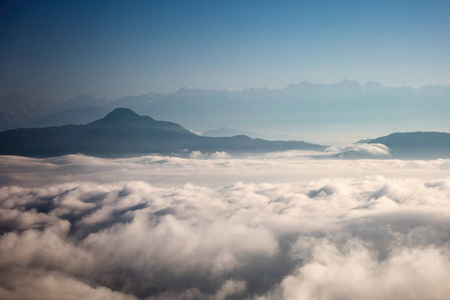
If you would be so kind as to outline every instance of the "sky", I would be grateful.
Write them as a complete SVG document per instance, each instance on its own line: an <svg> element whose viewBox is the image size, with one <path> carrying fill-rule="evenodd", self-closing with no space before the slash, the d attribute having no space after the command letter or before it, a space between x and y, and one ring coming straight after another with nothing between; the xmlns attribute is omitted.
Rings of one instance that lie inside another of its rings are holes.
<svg viewBox="0 0 450 300"><path fill-rule="evenodd" d="M450 1L193 1L22 1L2 0L0 6L0 94L22 93L59 100L67 100L79 94L93 94L97 96L116 97L154 92L173 92L184 86L191 88L209 88L235 90L247 88L282 88L292 83L307 81L322 83L339 82L346 78L362 82L377 81L388 86L406 86L418 87L437 84L450 85L450 52L449 19Z"/></svg>

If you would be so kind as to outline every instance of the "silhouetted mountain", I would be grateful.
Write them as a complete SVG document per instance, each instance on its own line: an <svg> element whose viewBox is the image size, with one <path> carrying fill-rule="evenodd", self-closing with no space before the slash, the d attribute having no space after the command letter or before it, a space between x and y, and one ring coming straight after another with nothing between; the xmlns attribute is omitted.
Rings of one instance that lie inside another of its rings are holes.
<svg viewBox="0 0 450 300"><path fill-rule="evenodd" d="M109 128L114 129L114 128L123 130L124 129L134 129L149 128L168 131L188 135L194 135L193 133L179 125L175 123L164 121L157 121L147 116L140 116L133 111L129 109L125 108L117 108L103 118L86 125L93 128Z"/></svg>
<svg viewBox="0 0 450 300"><path fill-rule="evenodd" d="M213 129L206 131L201 134L202 136L215 137L230 137L238 135L244 135L248 136L252 138L257 138L269 140L273 141L278 140L286 141L289 140L295 140L295 138L289 135L281 134L272 135L253 132L236 129L224 127L219 127L221 128Z"/></svg>
<svg viewBox="0 0 450 300"><path fill-rule="evenodd" d="M220 127L223 123L232 128L246 128L247 131L264 133L274 129L287 134L294 135L301 129L303 138L313 140L321 135L336 136L341 132L350 128L355 132L374 131L375 123L377 130L387 132L396 130L409 131L417 124L426 124L423 130L447 129L441 126L449 123L447 113L450 109L450 87L433 86L416 89L408 87L387 87L375 82L361 85L356 81L347 80L334 84L319 84L304 82L281 89L247 89L238 91L189 89L184 88L170 94L152 94L113 100L108 104L112 107L118 106L130 108L141 114L149 114L160 119L175 120L190 129L201 130Z"/></svg>
<svg viewBox="0 0 450 300"><path fill-rule="evenodd" d="M56 126L60 126L68 124L72 124L77 125L86 124L94 121L106 115L109 111L107 108L94 106L87 106L89 107L74 108L57 112L50 115L28 123L21 126L27 128L49 127Z"/></svg>
<svg viewBox="0 0 450 300"><path fill-rule="evenodd" d="M113 157L128 156L155 153L179 153L186 150L207 152L226 151L232 153L280 151L293 149L312 150L322 150L326 147L298 141L274 142L242 136L226 138L201 137L194 134L177 124L163 121L157 121L149 117L138 115L129 109L119 108L110 113L106 117L86 125L69 125L58 127L19 129L11 130L0 133L0 154L17 155L37 157L44 157L78 153L106 157Z"/></svg>
<svg viewBox="0 0 450 300"><path fill-rule="evenodd" d="M251 133L241 130L224 127L219 127L221 128L213 129L209 130L202 133L202 136L213 137L230 137L238 135L244 135L254 137Z"/></svg>
<svg viewBox="0 0 450 300"><path fill-rule="evenodd" d="M0 111L0 130L4 130L12 128L15 128L21 125L22 123L20 119L17 119L17 117L9 113Z"/></svg>
<svg viewBox="0 0 450 300"><path fill-rule="evenodd" d="M356 142L356 144L362 144L369 143L374 140L371 138L369 139L362 139Z"/></svg>
<svg viewBox="0 0 450 300"><path fill-rule="evenodd" d="M69 101L55 105L50 105L50 110L44 114L42 109L23 109L29 117L23 118L10 106L0 108L0 122L11 124L8 128L15 128L27 126L54 126L64 124L84 124L95 119L86 117L90 114L88 107L99 107L109 111L119 107L127 107L142 115L150 115L161 120L175 120L190 129L201 131L210 128L218 128L224 124L232 128L244 128L250 132L260 132L264 134L270 130L274 130L295 136L301 128L303 138L314 140L322 135L335 136L348 128L361 134L366 131L374 131L374 125L378 131L391 132L395 130L410 131L418 124L425 124L424 130L447 130L448 122L448 111L450 111L450 86L428 86L416 89L409 87L388 87L376 82L370 82L364 85L352 80L346 80L333 84L322 84L306 82L291 85L283 89L247 89L235 91L208 89L195 89L183 88L173 93L162 94L154 93L136 96L129 96L109 100L88 95L81 95ZM38 125L28 123L59 111L67 111L57 116L50 117ZM86 114L76 113L70 118L69 109L85 109ZM19 105L24 108L29 106Z"/></svg>
<svg viewBox="0 0 450 300"><path fill-rule="evenodd" d="M378 143L383 144L389 147L391 153L394 158L419 159L427 159L450 158L450 133L436 132L407 132L405 133L395 133L385 136L370 140L369 143Z"/></svg>

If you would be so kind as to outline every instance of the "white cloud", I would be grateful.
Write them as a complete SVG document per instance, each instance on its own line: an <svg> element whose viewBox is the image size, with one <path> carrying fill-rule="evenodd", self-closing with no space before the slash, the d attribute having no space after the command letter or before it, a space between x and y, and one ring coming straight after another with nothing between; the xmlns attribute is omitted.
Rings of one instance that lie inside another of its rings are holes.
<svg viewBox="0 0 450 300"><path fill-rule="evenodd" d="M326 178L355 177L359 178L380 175L391 178L407 177L422 178L444 178L450 175L450 160L412 161L389 159L366 159L348 160L324 159L310 159L311 156L317 156L317 153L298 151L288 151L258 156L226 158L224 153L215 155L224 157L213 159L207 159L203 153L197 153L199 159L193 159L177 157L149 156L121 159L105 159L76 155L70 155L56 158L44 159L34 159L10 156L0 156L0 164L2 168L0 175L0 186L28 186L32 185L37 186L78 181L101 183L142 180L155 184L180 186L188 182L200 185L217 186L232 184L237 181L250 182L301 182ZM329 156L337 153L330 151Z"/></svg>
<svg viewBox="0 0 450 300"><path fill-rule="evenodd" d="M311 249L313 256L307 263L285 278L275 290L284 299L434 299L445 299L450 292L450 288L447 283L450 276L450 262L448 249L437 249L433 247L408 249L395 249L386 260L378 261L376 254L372 252L358 240L351 240L346 242L344 250L340 250L328 241L320 241Z"/></svg>
<svg viewBox="0 0 450 300"><path fill-rule="evenodd" d="M109 300L136 300L136 297L118 292L114 292L105 287L91 286L83 282L59 272L56 272L25 269L27 270L16 270L12 271L6 275L1 277L3 286L0 286L0 298L6 300L23 300L21 299L38 300L42 299L55 300L65 299L68 300L88 299Z"/></svg>
<svg viewBox="0 0 450 300"><path fill-rule="evenodd" d="M70 295L95 299L134 299L225 299L229 298L302 299L444 299L448 293L450 230L450 185L448 161L350 160L307 160L298 152L243 158L191 159L155 156L110 160L75 155L50 159L0 158L0 162L6 166L1 173L4 184L0 192L0 299L38 298L30 291L35 290L46 298L70 299ZM188 174L211 177L199 183Z"/></svg>
<svg viewBox="0 0 450 300"><path fill-rule="evenodd" d="M219 290L213 298L215 300L223 300L227 298L229 296L242 293L246 289L246 285L244 281L228 280L224 282Z"/></svg>
<svg viewBox="0 0 450 300"><path fill-rule="evenodd" d="M338 158L350 159L373 158L390 158L390 149L386 146L382 144L354 144L338 149L334 149L330 148L328 151L328 155L333 152L333 157Z"/></svg>
<svg viewBox="0 0 450 300"><path fill-rule="evenodd" d="M226 152L222 151L218 151L213 153L203 153L200 151L192 151L189 156L192 159L227 159L231 157L231 155Z"/></svg>

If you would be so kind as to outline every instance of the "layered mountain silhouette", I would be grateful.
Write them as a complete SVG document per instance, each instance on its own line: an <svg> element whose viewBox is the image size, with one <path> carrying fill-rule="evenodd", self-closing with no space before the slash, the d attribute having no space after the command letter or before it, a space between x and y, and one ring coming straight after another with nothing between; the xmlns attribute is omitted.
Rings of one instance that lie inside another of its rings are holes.
<svg viewBox="0 0 450 300"><path fill-rule="evenodd" d="M384 132L409 131L416 128L414 124L427 124L424 130L445 129L442 125L448 124L448 112L450 108L450 86L429 86L416 89L409 87L389 87L373 82L362 85L356 81L345 80L339 83L327 84L304 82L290 85L282 89L246 89L237 91L193 89L184 88L172 93L151 93L143 95L127 96L114 99L98 98L91 95L81 95L69 101L46 101L24 96L0 95L0 131L26 127L30 128L56 126L67 124L85 124L95 121L114 109L121 107L129 108L142 115L148 115L161 120L175 120L179 123L198 131L225 126L229 128L244 128L248 131L265 133L275 129L279 133L295 135L299 128L303 128L301 139L329 141L320 137L326 128L326 136L338 134L347 128L358 131L358 136L366 131L373 131L373 124L377 124L377 130ZM267 139L267 136L249 136Z"/></svg>
<svg viewBox="0 0 450 300"><path fill-rule="evenodd" d="M395 133L385 136L365 141L363 142L374 144L378 143L389 147L392 156L396 158L409 159L427 159L450 158L450 133L438 132L407 132L405 133Z"/></svg>
<svg viewBox="0 0 450 300"><path fill-rule="evenodd" d="M86 106L88 107L77 108L73 108L66 110L59 111L51 114L45 117L32 121L20 126L22 128L32 128L45 127L62 126L68 124L72 124L79 125L86 124L101 118L105 116L105 115L112 110L103 107L95 106Z"/></svg>
<svg viewBox="0 0 450 300"><path fill-rule="evenodd" d="M55 102L47 99L34 98L28 95L16 94L12 94L8 95L0 95L0 131L20 127L35 119L41 118L53 112L54 107L58 106Z"/></svg>
<svg viewBox="0 0 450 300"><path fill-rule="evenodd" d="M324 146L298 141L268 141L260 139L252 139L246 136L237 136L225 138L204 137L196 135L175 123L155 120L147 116L140 116L129 109L117 108L103 118L86 125L68 125L57 127L16 129L0 132L0 154L39 157L47 157L78 153L103 157L118 157L139 155L152 153L171 154L186 151L198 151L207 152L226 151L230 153L265 152L291 150L325 150Z"/></svg>
<svg viewBox="0 0 450 300"><path fill-rule="evenodd" d="M257 138L274 141L275 140L295 140L295 137L291 136L292 135L280 134L271 135L269 134L264 134L236 129L224 127L219 127L221 128L213 129L206 131L201 134L202 136L215 137L230 137L238 135L245 135L253 138Z"/></svg>

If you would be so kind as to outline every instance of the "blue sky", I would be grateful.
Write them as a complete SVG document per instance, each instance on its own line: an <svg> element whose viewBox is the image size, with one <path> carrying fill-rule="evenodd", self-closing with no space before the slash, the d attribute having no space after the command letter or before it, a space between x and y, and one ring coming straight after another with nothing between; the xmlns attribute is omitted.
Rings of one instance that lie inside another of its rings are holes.
<svg viewBox="0 0 450 300"><path fill-rule="evenodd" d="M82 93L90 93L100 96L114 97L154 92L172 92L184 86L191 88L241 89L255 87L282 88L292 83L307 81L326 83L339 82L346 78L362 82L376 81L389 86L407 85L417 87L436 84L450 85L450 34L449 1L21 1L3 0L0 5L0 93L26 93L38 96L65 100Z"/></svg>

